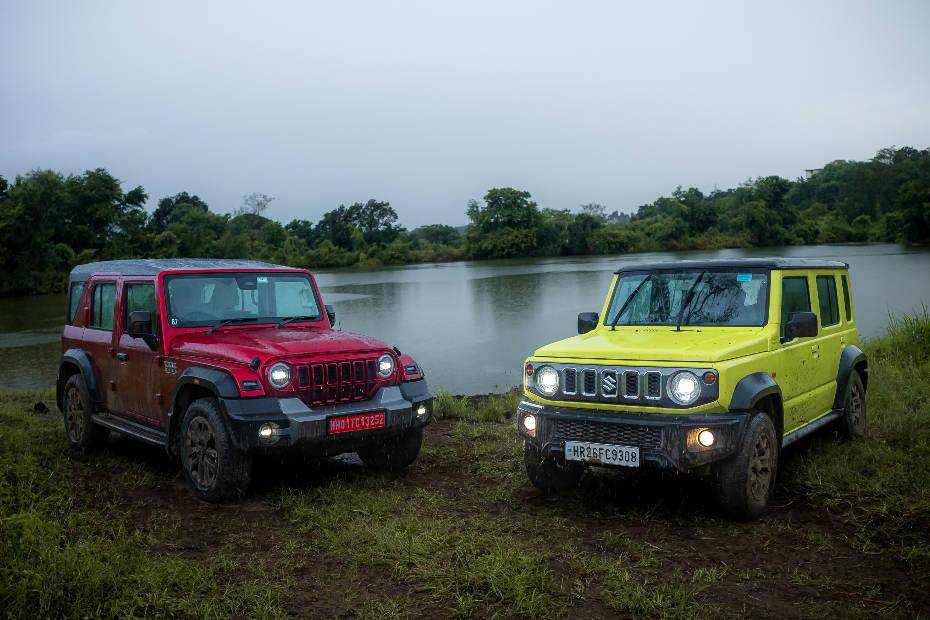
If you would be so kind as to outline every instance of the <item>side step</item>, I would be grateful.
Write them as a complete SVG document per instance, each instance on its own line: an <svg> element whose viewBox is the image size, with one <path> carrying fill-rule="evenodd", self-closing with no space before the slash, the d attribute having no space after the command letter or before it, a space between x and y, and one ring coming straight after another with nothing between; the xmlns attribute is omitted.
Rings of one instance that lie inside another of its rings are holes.
<svg viewBox="0 0 930 620"><path fill-rule="evenodd" d="M106 413L99 413L92 416L93 422L107 428L130 436L156 446L163 447L166 445L166 434L159 430Z"/></svg>
<svg viewBox="0 0 930 620"><path fill-rule="evenodd" d="M782 447L785 447L805 437L828 424L838 419L844 414L844 410L834 410L810 423L805 426L795 430L784 436L782 442Z"/></svg>

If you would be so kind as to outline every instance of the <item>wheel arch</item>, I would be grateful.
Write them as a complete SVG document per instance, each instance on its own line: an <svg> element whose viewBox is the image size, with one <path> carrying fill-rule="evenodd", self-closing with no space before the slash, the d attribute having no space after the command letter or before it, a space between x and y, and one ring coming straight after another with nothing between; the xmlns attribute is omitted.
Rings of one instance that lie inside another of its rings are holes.
<svg viewBox="0 0 930 620"><path fill-rule="evenodd" d="M184 414L191 403L201 398L215 398L220 404L220 413L225 416L225 409L222 405L223 399L239 397L238 388L234 378L230 374L214 368L200 367L191 367L184 370L179 377L174 389L168 411L166 448L170 454L175 454L180 427Z"/></svg>
<svg viewBox="0 0 930 620"><path fill-rule="evenodd" d="M858 346L852 345L848 345L842 352L837 373L836 386L836 393L833 408L838 409L843 408L849 381L853 372L857 372L862 380L863 386L867 393L868 385L868 361L866 355Z"/></svg>
<svg viewBox="0 0 930 620"><path fill-rule="evenodd" d="M767 372L757 372L746 376L739 381L734 390L729 407L730 411L764 411L771 417L776 430L776 434L780 443L784 430L784 415L781 388Z"/></svg>
<svg viewBox="0 0 930 620"><path fill-rule="evenodd" d="M82 349L73 348L67 350L61 357L56 385L56 403L60 409L62 408L64 387L70 377L76 374L81 374L91 398L95 405L99 405L102 401L92 359L88 353Z"/></svg>

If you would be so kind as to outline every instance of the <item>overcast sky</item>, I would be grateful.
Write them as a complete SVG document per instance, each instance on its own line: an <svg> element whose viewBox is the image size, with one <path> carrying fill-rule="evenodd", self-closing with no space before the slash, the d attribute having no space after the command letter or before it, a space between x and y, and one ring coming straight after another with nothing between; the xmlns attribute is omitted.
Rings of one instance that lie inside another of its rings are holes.
<svg viewBox="0 0 930 620"><path fill-rule="evenodd" d="M243 195L256 190L277 197L267 215L285 221L297 217L314 220L332 207L373 197L390 201L408 228L427 223L464 224L466 202L499 185L527 189L542 207L569 208L592 201L626 212L680 186L729 188L749 178L773 173L792 178L831 159L868 159L881 146L930 147L930 2L652 2L416 2L53 2L0 0L0 175L10 178L39 166L71 173L104 166L129 187L143 185L153 205L161 197L184 190L201 195L218 213L236 209Z"/></svg>

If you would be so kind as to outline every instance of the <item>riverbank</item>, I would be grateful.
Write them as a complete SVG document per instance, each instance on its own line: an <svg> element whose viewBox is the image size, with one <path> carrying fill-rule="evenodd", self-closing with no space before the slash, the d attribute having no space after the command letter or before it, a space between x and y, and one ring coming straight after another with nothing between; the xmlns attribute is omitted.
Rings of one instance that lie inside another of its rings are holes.
<svg viewBox="0 0 930 620"><path fill-rule="evenodd" d="M251 494L240 503L214 506L194 500L175 465L160 450L115 437L103 452L85 457L68 453L58 413L35 411L35 402L53 403L51 391L0 393L0 615L7 617L124 616L245 617L574 616L707 617L916 616L930 613L930 411L930 320L891 323L889 337L870 342L869 433L866 441L844 442L829 428L784 453L770 515L755 523L734 522L721 516L707 486L682 476L650 475L628 479L614 471L590 471L578 492L546 499L529 486L522 468L520 445L510 419L517 394L472 398L441 397L419 461L403 475L376 475L349 459L316 462L297 458L259 461Z"/></svg>

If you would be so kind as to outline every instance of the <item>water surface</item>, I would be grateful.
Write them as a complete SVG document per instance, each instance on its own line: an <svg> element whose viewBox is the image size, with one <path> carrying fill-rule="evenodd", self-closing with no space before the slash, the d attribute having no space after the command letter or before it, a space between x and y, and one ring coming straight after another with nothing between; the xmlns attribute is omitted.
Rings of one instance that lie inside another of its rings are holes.
<svg viewBox="0 0 930 620"><path fill-rule="evenodd" d="M479 393L505 390L518 383L523 359L541 344L576 334L576 315L583 311L599 311L613 272L622 265L642 261L681 259L786 256L848 261L859 330L868 338L882 333L889 311L912 311L930 303L930 248L912 249L895 245L871 244L865 245L815 246L698 252L656 253L590 257L506 260L417 265L364 271L354 270L315 272L325 301L336 307L339 328L369 334L412 354L426 370L431 386L457 393ZM0 298L0 388L25 389L52 385L57 371L58 339L64 315L64 296Z"/></svg>

